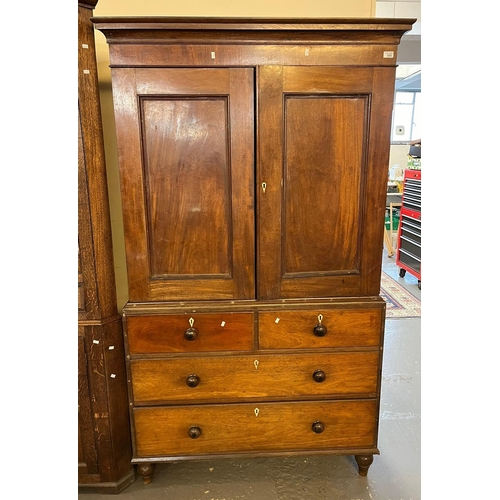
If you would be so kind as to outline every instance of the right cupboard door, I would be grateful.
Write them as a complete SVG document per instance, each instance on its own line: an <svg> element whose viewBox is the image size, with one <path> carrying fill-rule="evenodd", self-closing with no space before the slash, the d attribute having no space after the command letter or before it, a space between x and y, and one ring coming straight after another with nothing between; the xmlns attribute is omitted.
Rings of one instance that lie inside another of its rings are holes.
<svg viewBox="0 0 500 500"><path fill-rule="evenodd" d="M383 229L388 172L394 67L374 68L266 66L258 69L258 160L257 171L258 187L258 295L261 299L379 295L383 238Z"/></svg>

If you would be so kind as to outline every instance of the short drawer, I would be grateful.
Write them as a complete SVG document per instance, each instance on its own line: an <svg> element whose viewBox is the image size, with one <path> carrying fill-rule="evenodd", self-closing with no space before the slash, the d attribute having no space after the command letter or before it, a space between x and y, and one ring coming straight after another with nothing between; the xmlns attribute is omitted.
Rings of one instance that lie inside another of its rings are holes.
<svg viewBox="0 0 500 500"><path fill-rule="evenodd" d="M133 410L134 426L135 454L137 458L161 456L211 455L244 452L254 453L284 451L372 448L376 446L377 400L360 400L355 401L302 402L213 405L137 408Z"/></svg>
<svg viewBox="0 0 500 500"><path fill-rule="evenodd" d="M130 363L134 403L139 404L179 401L188 401L237 400L243 398L295 398L317 396L344 397L374 397L377 391L379 364L379 350L378 351L354 352L275 355L249 355L206 357L188 357L165 359L132 360Z"/></svg>
<svg viewBox="0 0 500 500"><path fill-rule="evenodd" d="M369 347L378 346L381 340L383 309L379 308L355 309L332 309L260 312L258 316L259 344L259 349L300 348Z"/></svg>
<svg viewBox="0 0 500 500"><path fill-rule="evenodd" d="M125 324L129 354L186 352L223 351L239 350L246 351L253 349L254 341L254 313L219 313L137 316L127 315Z"/></svg>

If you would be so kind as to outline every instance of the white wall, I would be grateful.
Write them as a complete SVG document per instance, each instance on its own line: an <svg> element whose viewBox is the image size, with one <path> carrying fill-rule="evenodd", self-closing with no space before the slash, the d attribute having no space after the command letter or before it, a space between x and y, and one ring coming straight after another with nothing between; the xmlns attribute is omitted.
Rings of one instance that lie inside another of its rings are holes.
<svg viewBox="0 0 500 500"><path fill-rule="evenodd" d="M417 20L408 36L417 36L421 35L421 1L419 0L382 1L376 0L376 11L375 16L379 18L416 18Z"/></svg>

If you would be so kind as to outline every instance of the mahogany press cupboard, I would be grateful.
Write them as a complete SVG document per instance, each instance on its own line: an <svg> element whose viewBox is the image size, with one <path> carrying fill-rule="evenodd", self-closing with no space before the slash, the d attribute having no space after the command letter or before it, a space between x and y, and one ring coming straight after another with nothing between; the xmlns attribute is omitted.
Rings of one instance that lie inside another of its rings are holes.
<svg viewBox="0 0 500 500"><path fill-rule="evenodd" d="M152 480L155 463L215 457L326 453L354 455L362 475L366 474L377 448L385 304L380 294L383 229L397 50L402 34L411 29L414 19L298 19L176 18L158 17L102 18L91 19L109 44L124 223L129 299L123 310L125 348L134 463L146 484Z"/></svg>

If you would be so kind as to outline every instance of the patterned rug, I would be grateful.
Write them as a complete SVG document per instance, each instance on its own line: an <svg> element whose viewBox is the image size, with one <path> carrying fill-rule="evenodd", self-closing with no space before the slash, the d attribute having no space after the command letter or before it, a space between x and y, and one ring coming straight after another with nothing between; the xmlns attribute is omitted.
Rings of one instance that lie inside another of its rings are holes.
<svg viewBox="0 0 500 500"><path fill-rule="evenodd" d="M382 272L381 281L381 295L386 303L386 318L400 318L421 317L421 301L409 292L401 285L391 277L384 272Z"/></svg>

